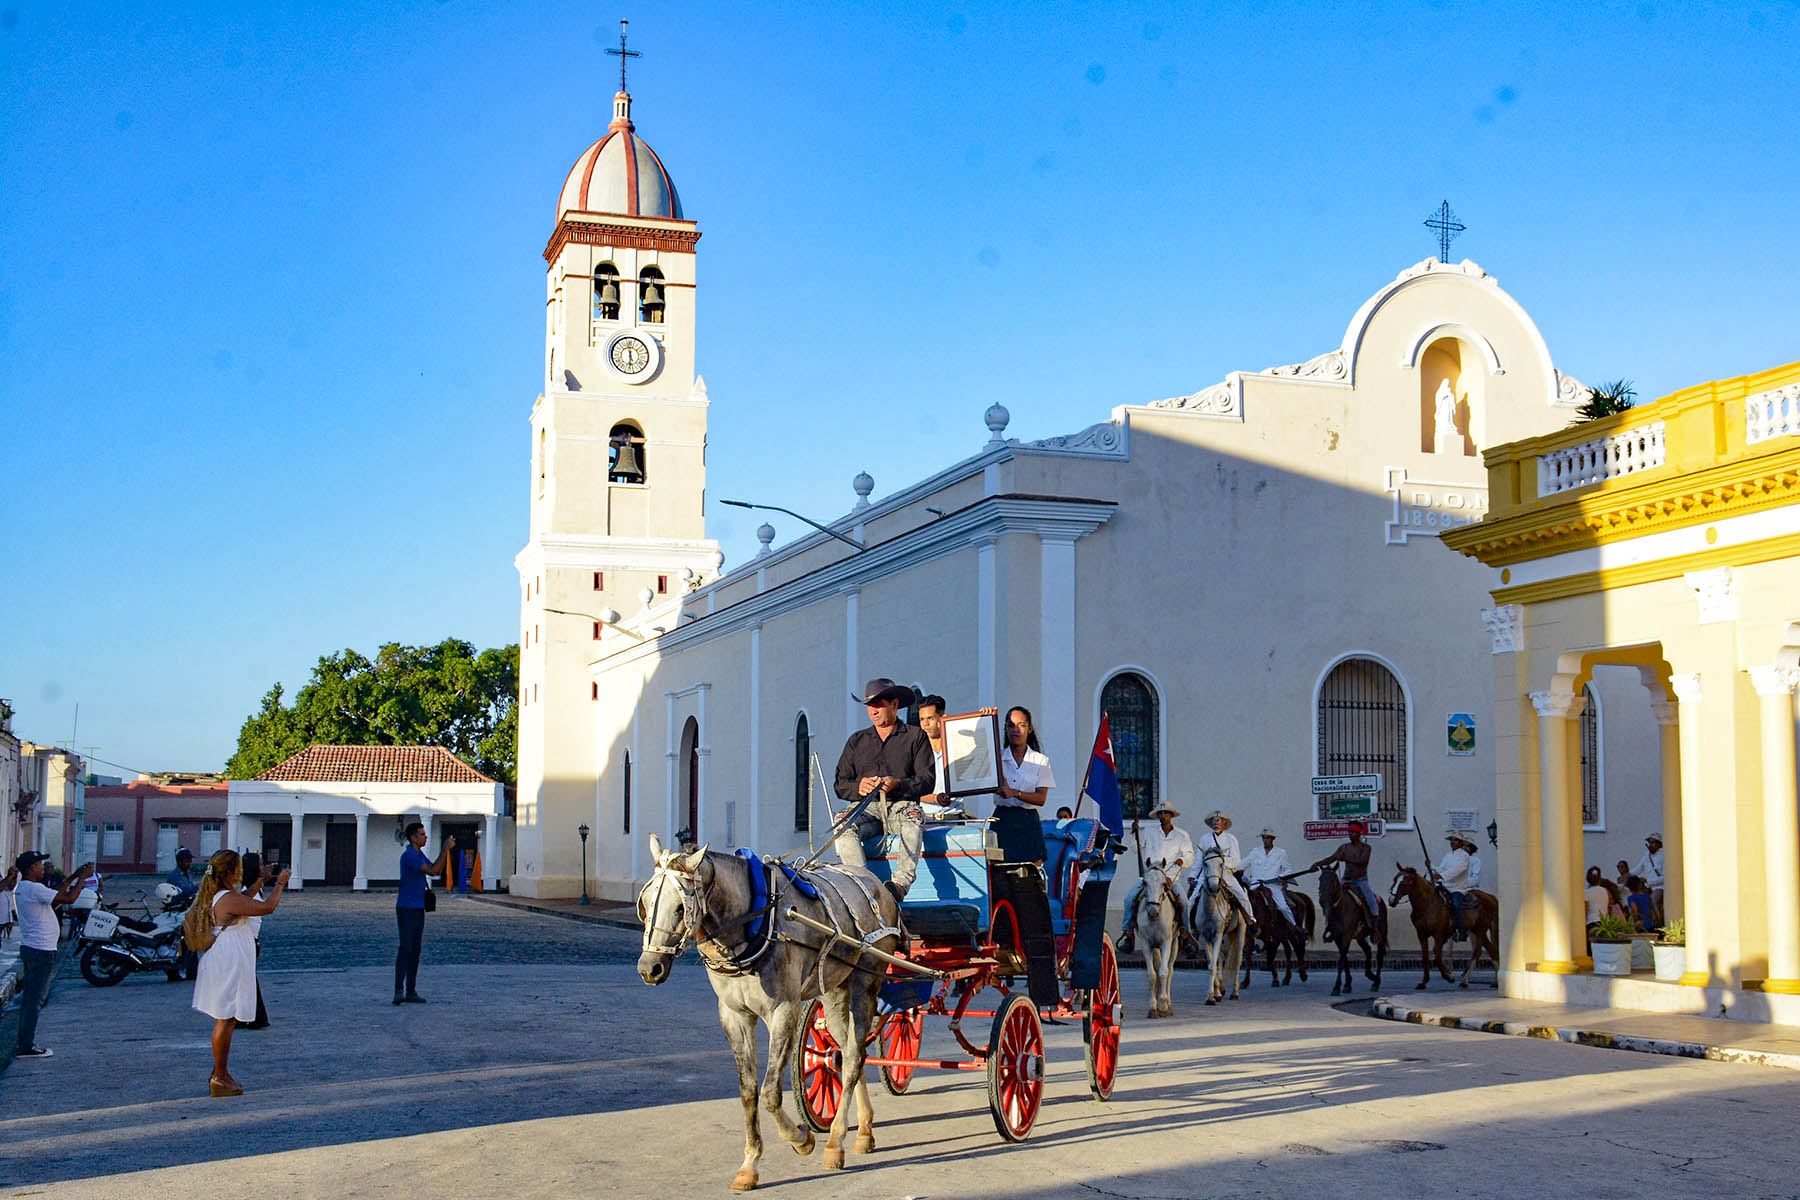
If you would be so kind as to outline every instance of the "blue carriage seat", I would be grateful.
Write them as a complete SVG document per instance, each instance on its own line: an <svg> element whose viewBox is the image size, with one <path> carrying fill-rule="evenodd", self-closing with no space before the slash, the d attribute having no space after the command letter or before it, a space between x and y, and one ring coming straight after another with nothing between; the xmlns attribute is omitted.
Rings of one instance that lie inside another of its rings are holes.
<svg viewBox="0 0 1800 1200"><path fill-rule="evenodd" d="M987 867L987 823L983 821L925 822L922 852L915 879L903 903L903 916L909 932L920 937L971 940L988 928L990 897ZM884 881L891 877L891 837L882 833L863 840L869 870Z"/></svg>
<svg viewBox="0 0 1800 1200"><path fill-rule="evenodd" d="M1078 861L1093 849L1098 831L1098 822L1088 818L1071 819L1045 819L1042 823L1047 852L1045 867L1053 928L1058 937L1067 933L1072 915L1064 911L1070 876Z"/></svg>

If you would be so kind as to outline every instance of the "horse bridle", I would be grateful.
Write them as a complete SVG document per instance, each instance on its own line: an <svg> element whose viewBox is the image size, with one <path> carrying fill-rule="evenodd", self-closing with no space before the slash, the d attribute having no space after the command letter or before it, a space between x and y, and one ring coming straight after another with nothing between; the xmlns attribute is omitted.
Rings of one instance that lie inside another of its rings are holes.
<svg viewBox="0 0 1800 1200"><path fill-rule="evenodd" d="M681 893L683 917L681 925L673 928L652 924L653 915L660 910L662 890L676 872L666 862L658 863L651 877L639 894L637 908L643 927L642 952L676 957L684 952L688 943L697 936L703 919L702 888L677 885ZM652 938L657 934L672 934L675 938L673 943L657 944ZM653 885L657 888L656 894L647 910L643 899Z"/></svg>
<svg viewBox="0 0 1800 1200"><path fill-rule="evenodd" d="M651 924L670 876L681 876L694 881L695 872L678 870L666 861L657 865L651 879L639 893L638 912L644 927L642 952L678 957L691 940L707 969L723 974L736 975L750 972L775 940L774 921L767 921L760 946L748 942L741 953L710 954L706 947L730 929L747 923L774 911L778 898L775 887L771 886L768 902L762 909L754 909L710 932L705 928L706 899L711 887L678 883L682 904L682 923L676 928ZM642 898L656 884L657 892L647 913ZM674 944L653 942L653 934L672 934L675 939Z"/></svg>

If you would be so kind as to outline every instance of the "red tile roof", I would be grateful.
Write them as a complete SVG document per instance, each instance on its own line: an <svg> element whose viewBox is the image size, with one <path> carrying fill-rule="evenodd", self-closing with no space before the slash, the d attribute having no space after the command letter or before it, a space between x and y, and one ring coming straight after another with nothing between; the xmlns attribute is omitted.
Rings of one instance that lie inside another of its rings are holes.
<svg viewBox="0 0 1800 1200"><path fill-rule="evenodd" d="M315 744L254 777L266 781L479 783L496 783L441 746L376 746Z"/></svg>

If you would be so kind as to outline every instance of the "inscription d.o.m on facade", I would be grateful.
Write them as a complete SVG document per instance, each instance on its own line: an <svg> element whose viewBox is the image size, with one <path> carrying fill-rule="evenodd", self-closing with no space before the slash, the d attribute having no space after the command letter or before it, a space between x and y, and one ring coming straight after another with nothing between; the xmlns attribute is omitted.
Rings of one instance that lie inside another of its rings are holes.
<svg viewBox="0 0 1800 1200"><path fill-rule="evenodd" d="M1480 484L1448 483L1409 479L1405 468L1387 468L1385 488L1392 501L1392 514L1385 524L1385 543L1391 545L1403 545L1413 536L1437 537L1441 532L1481 520L1488 512L1488 489Z"/></svg>

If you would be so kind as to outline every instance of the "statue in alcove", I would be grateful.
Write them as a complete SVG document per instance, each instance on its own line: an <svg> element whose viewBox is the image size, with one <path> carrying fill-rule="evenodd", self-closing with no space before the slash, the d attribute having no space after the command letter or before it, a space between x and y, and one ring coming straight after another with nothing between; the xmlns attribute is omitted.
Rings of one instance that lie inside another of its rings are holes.
<svg viewBox="0 0 1800 1200"><path fill-rule="evenodd" d="M1442 454L1463 454L1463 439L1455 420L1457 400L1448 378L1443 378L1435 395L1435 413L1434 452Z"/></svg>

